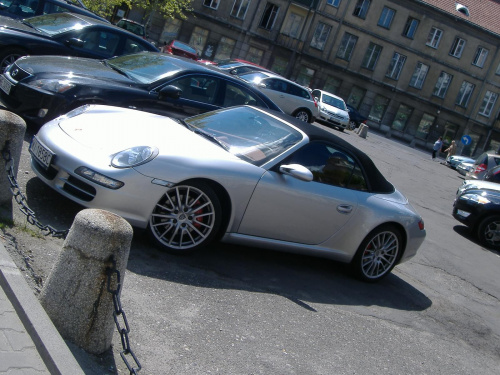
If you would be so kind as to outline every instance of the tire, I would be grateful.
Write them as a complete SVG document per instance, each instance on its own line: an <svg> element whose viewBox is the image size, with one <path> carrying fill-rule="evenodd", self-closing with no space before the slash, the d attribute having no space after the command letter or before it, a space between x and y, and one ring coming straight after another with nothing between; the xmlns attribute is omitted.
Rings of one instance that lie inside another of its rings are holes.
<svg viewBox="0 0 500 375"><path fill-rule="evenodd" d="M300 120L306 122L310 122L310 121L312 118L310 112L304 109L299 109L294 113L294 117L295 117Z"/></svg>
<svg viewBox="0 0 500 375"><path fill-rule="evenodd" d="M20 57L24 56L28 53L21 49L17 48L8 48L6 49L0 53L0 73L4 73L4 72L9 65L10 65Z"/></svg>
<svg viewBox="0 0 500 375"><path fill-rule="evenodd" d="M351 120L350 120L348 125L348 129L352 131L355 130L357 125L355 121Z"/></svg>
<svg viewBox="0 0 500 375"><path fill-rule="evenodd" d="M480 223L477 230L477 236L482 245L491 249L500 250L500 216L495 215L484 218Z"/></svg>
<svg viewBox="0 0 500 375"><path fill-rule="evenodd" d="M208 245L217 236L221 223L222 210L219 199L214 191L208 184L201 182L192 182L187 184L175 186L166 191L155 206L149 220L148 230L153 240L161 249L171 253L180 254L188 254Z"/></svg>
<svg viewBox="0 0 500 375"><path fill-rule="evenodd" d="M402 256L402 237L400 232L394 225L383 225L373 230L363 241L357 251L351 265L353 271L356 277L365 282L377 282L389 274Z"/></svg>

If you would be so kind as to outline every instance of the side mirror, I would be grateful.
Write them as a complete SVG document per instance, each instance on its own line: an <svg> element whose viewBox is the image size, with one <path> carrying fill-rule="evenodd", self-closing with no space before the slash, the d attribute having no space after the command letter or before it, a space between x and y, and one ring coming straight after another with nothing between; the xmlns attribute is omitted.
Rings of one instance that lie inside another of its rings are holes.
<svg viewBox="0 0 500 375"><path fill-rule="evenodd" d="M168 85L163 88L159 91L159 99L161 100L165 98L178 99L180 98L182 94L182 90L181 89L177 87L172 85Z"/></svg>
<svg viewBox="0 0 500 375"><path fill-rule="evenodd" d="M66 41L66 44L70 46L79 47L77 48L82 48L84 44L84 41L80 39L76 38L70 38L70 39Z"/></svg>
<svg viewBox="0 0 500 375"><path fill-rule="evenodd" d="M287 165L281 165L279 169L281 173L292 176L293 177L303 181L309 182L313 180L313 175L311 171L305 167L301 165L297 164L291 164Z"/></svg>

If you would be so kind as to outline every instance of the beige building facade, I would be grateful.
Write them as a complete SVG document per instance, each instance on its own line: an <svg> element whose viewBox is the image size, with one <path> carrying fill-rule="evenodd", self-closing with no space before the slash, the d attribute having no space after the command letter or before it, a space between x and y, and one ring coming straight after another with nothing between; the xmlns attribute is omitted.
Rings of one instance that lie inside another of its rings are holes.
<svg viewBox="0 0 500 375"><path fill-rule="evenodd" d="M259 64L313 89L324 89L340 96L366 116L370 127L391 137L407 142L410 146L429 149L438 137L442 135L446 145L455 139L459 145L459 153L472 156L491 149L498 150L500 146L500 95L500 21L488 18L488 14L500 14L500 4L493 1L455 1L327 0L305 0L299 1L269 0L194 0L192 4L194 10L186 20L164 20L158 16L154 18L149 35L162 43L173 38L187 42L197 49L203 58L213 60L239 58Z"/></svg>

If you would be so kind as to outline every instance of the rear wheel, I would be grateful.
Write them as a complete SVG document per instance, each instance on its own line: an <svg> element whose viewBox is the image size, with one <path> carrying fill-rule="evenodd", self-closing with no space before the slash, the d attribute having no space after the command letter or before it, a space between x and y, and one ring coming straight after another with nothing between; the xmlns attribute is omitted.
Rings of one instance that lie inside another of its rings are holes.
<svg viewBox="0 0 500 375"><path fill-rule="evenodd" d="M500 249L500 216L495 215L493 216L489 216L482 220L478 227L477 234L480 241L484 246L490 248L498 250Z"/></svg>
<svg viewBox="0 0 500 375"><path fill-rule="evenodd" d="M356 129L356 122L352 120L349 121L348 129L352 131L352 130Z"/></svg>
<svg viewBox="0 0 500 375"><path fill-rule="evenodd" d="M311 116L309 112L307 110L303 109L300 109L295 112L294 116L298 119L305 122L310 122L311 118Z"/></svg>
<svg viewBox="0 0 500 375"><path fill-rule="evenodd" d="M217 195L208 184L201 182L192 182L188 184L175 186L170 189L160 198L151 215L148 228L153 239L162 249L172 253L183 254L192 252L209 244L216 236L221 224L222 209Z"/></svg>
<svg viewBox="0 0 500 375"><path fill-rule="evenodd" d="M3 73L9 65L16 61L19 57L27 55L27 53L23 50L19 48L7 48L7 49L1 52L0 55L0 73Z"/></svg>
<svg viewBox="0 0 500 375"><path fill-rule="evenodd" d="M397 263L402 255L402 237L400 232L394 225L383 225L370 233L361 244L351 264L353 271L358 278L364 281L371 282L376 282L388 275Z"/></svg>

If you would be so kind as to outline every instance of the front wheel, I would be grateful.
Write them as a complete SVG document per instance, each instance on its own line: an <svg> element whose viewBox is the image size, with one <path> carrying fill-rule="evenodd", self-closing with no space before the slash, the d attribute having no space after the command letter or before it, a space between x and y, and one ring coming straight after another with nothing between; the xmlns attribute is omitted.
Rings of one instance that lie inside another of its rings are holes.
<svg viewBox="0 0 500 375"><path fill-rule="evenodd" d="M216 236L221 224L222 209L217 195L208 184L201 182L193 182L189 184L175 186L168 190L160 199L156 205L150 217L148 229L153 239L162 249L172 253L183 254L192 252L209 244Z"/></svg>
<svg viewBox="0 0 500 375"><path fill-rule="evenodd" d="M357 125L355 121L351 120L349 122L348 129L351 130L351 131L356 129L356 125Z"/></svg>
<svg viewBox="0 0 500 375"><path fill-rule="evenodd" d="M480 242L486 247L498 250L500 249L500 216L496 215L490 216L482 220L478 227L477 235Z"/></svg>
<svg viewBox="0 0 500 375"><path fill-rule="evenodd" d="M297 111L294 116L298 119L305 122L310 122L311 118L311 116L307 110L301 109Z"/></svg>
<svg viewBox="0 0 500 375"><path fill-rule="evenodd" d="M356 276L360 279L367 282L376 282L387 276L397 263L402 255L402 239L400 231L392 225L384 225L372 231L364 240L361 244L351 264L353 270Z"/></svg>
<svg viewBox="0 0 500 375"><path fill-rule="evenodd" d="M28 53L18 48L7 48L7 49L1 52L0 55L0 73L4 73L7 67L16 61L19 57L24 56Z"/></svg>

